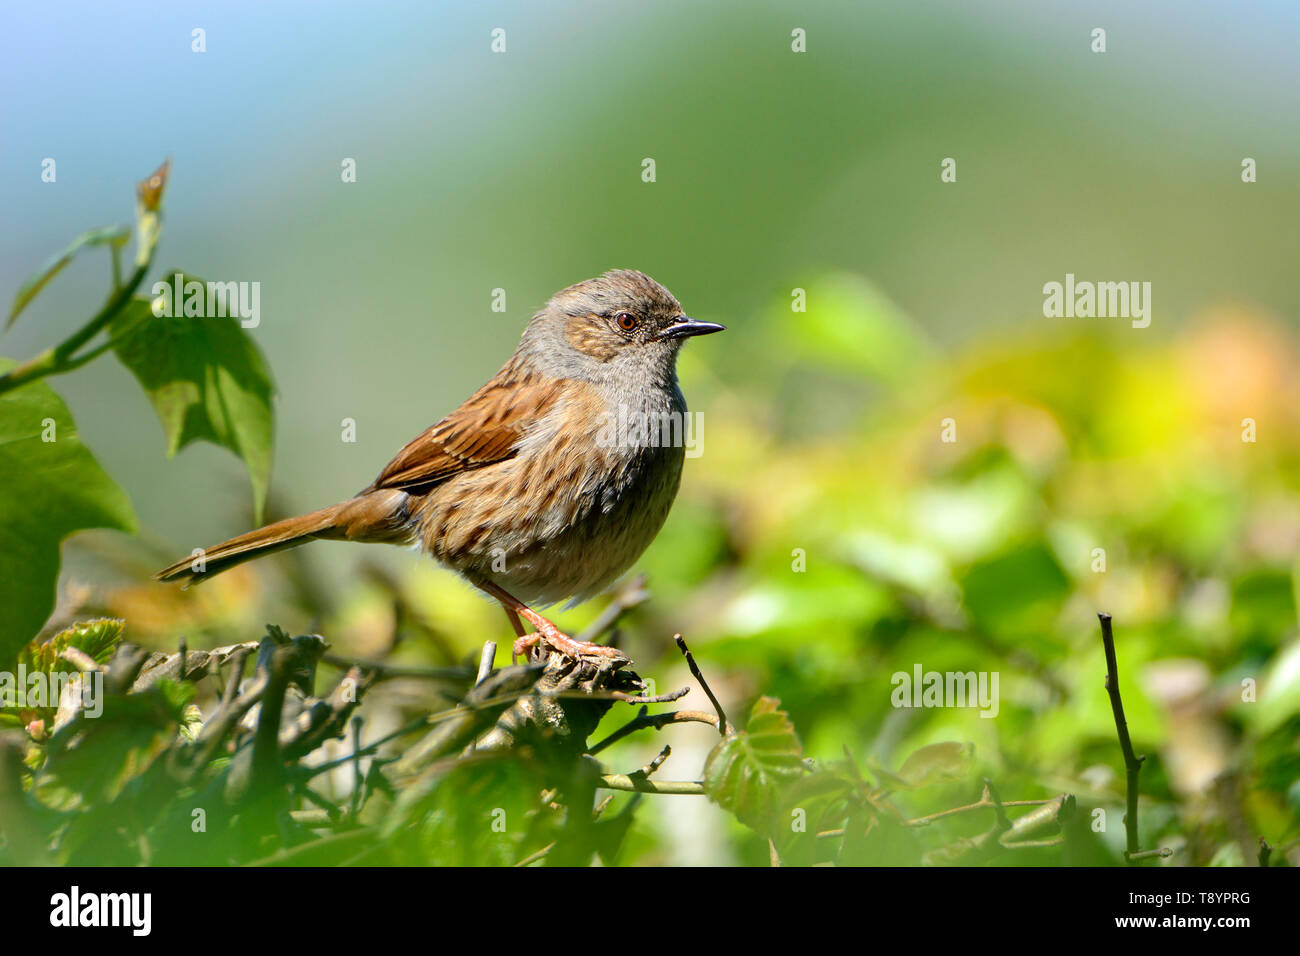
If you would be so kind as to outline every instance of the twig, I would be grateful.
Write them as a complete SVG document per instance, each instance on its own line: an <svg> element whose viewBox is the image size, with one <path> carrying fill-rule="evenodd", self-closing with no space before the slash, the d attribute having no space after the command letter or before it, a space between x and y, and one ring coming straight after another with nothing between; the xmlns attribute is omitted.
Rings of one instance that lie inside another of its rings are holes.
<svg viewBox="0 0 1300 956"><path fill-rule="evenodd" d="M1174 851L1171 848L1165 847L1150 850L1140 851L1127 855L1130 860L1139 860L1151 858L1166 858L1172 855Z"/></svg>
<svg viewBox="0 0 1300 956"><path fill-rule="evenodd" d="M231 670L220 704L216 712L204 725L191 750L175 752L177 760L184 759L185 766L176 768L185 779L191 779L202 771L246 713L262 700L268 685L267 675L258 675L242 695L239 690L246 662L252 651L252 647L240 647L230 658Z"/></svg>
<svg viewBox="0 0 1300 956"><path fill-rule="evenodd" d="M910 827L923 827L943 818L963 813L987 808L994 809L999 817L999 824L1007 820L1004 807L1041 806L1052 803L1060 799L1059 797L1043 800L1000 801L990 781L986 779L980 800L973 803L940 811L924 816L905 820L904 825ZM1009 823L1002 829L1009 829Z"/></svg>
<svg viewBox="0 0 1300 956"><path fill-rule="evenodd" d="M555 846L555 842L551 842L513 865L518 868L526 867L544 858Z"/></svg>
<svg viewBox="0 0 1300 956"><path fill-rule="evenodd" d="M649 715L643 705L637 716L604 739L588 748L587 753L593 755L600 752L619 740L639 730L649 728L659 730L665 726L678 723L695 722L716 725L717 717L697 711L671 711L659 714Z"/></svg>
<svg viewBox="0 0 1300 956"><path fill-rule="evenodd" d="M1140 849L1138 826L1138 776L1145 757L1136 755L1133 749L1124 713L1118 682L1118 670L1111 615L1103 612L1099 616L1107 669L1105 684L1110 700L1126 770L1126 812L1124 820L1126 831L1126 859L1131 863Z"/></svg>
<svg viewBox="0 0 1300 956"><path fill-rule="evenodd" d="M238 693L239 685L243 678L247 660L252 652L251 648L242 648L233 654L230 660L231 672L224 690L220 710L228 710Z"/></svg>
<svg viewBox="0 0 1300 956"><path fill-rule="evenodd" d="M333 833L324 837L294 846L287 846L276 851L265 857L244 864L251 867L278 866L290 865L304 857L309 858L315 853L324 852L368 841L375 844L370 849L384 845L375 842L374 831L364 828Z"/></svg>
<svg viewBox="0 0 1300 956"><path fill-rule="evenodd" d="M911 819L905 821L904 825L910 827L921 827L926 826L940 819L967 812L993 807L993 803L988 798L987 790L978 802L935 812L928 815Z"/></svg>
<svg viewBox="0 0 1300 956"><path fill-rule="evenodd" d="M724 710L703 676L681 634L676 634L674 639L679 649L683 654L690 670L695 678L699 683L715 709L718 717L718 728L721 736L727 736L728 726Z"/></svg>
<svg viewBox="0 0 1300 956"><path fill-rule="evenodd" d="M279 736L283 707L296 655L293 647L281 646L272 651L265 694L263 698L253 743L252 764L254 779L258 785L268 790L280 781L281 771Z"/></svg>
<svg viewBox="0 0 1300 956"><path fill-rule="evenodd" d="M350 815L355 818L360 807L361 797L364 781L361 760L361 736L363 720L360 716L355 716L350 723L352 734L353 789L351 796L350 807Z"/></svg>
<svg viewBox="0 0 1300 956"><path fill-rule="evenodd" d="M1007 815L999 794L990 779L986 778L983 781L983 788L982 799L988 799L992 804L995 814L996 824L999 830L1003 833L1011 829L1012 824Z"/></svg>
<svg viewBox="0 0 1300 956"><path fill-rule="evenodd" d="M602 774L597 785L602 788L623 791L665 794L698 795L705 795L703 783L699 781L665 781L661 782L636 779L633 775L615 774Z"/></svg>
<svg viewBox="0 0 1300 956"><path fill-rule="evenodd" d="M364 679L359 668L348 673L328 695L315 701L311 707L300 712L287 728L282 729L280 740L285 757L292 760L310 753L330 738L342 738L346 730L346 721L359 704L361 696L370 688L370 680Z"/></svg>
<svg viewBox="0 0 1300 956"><path fill-rule="evenodd" d="M385 744L393 740L462 716L468 710L489 708L509 704L519 699L525 691L490 696L473 703L465 702L450 709L421 716L364 746L356 754L360 756L369 756L374 754ZM348 754L313 766L300 768L296 771L304 778L308 779L354 760L354 754Z"/></svg>
<svg viewBox="0 0 1300 956"><path fill-rule="evenodd" d="M1073 796L1063 793L1013 821L1006 818L1004 807L990 781L986 780L981 804L993 808L998 815L998 819L990 829L972 838L962 838L949 845L925 855L930 862L950 865L959 860L966 862L986 862L1004 850L1056 846L1060 841L1056 837L1037 839L1038 832L1049 827L1059 827L1076 812L1077 805Z"/></svg>
<svg viewBox="0 0 1300 956"><path fill-rule="evenodd" d="M293 787L295 794L304 798L315 805L329 815L332 821L340 821L344 815L343 809L305 785L297 785Z"/></svg>
<svg viewBox="0 0 1300 956"><path fill-rule="evenodd" d="M1258 866L1265 868L1269 867L1272 848L1263 837L1259 837Z"/></svg>
<svg viewBox="0 0 1300 956"><path fill-rule="evenodd" d="M395 761L394 770L401 776L419 772L428 760L453 751L475 739L499 721L502 713L533 692L541 676L542 669L539 665L509 666L493 672L482 684L473 687L455 707L441 713L429 715L427 719L433 729Z"/></svg>
<svg viewBox="0 0 1300 956"><path fill-rule="evenodd" d="M493 668L497 647L496 642L490 640L485 642L481 653L480 660L475 680L475 686L481 684L491 672Z"/></svg>
<svg viewBox="0 0 1300 956"><path fill-rule="evenodd" d="M349 754L310 767L300 768L303 778L308 779L353 761L357 758L375 754L383 745L395 739L416 732L429 726L433 716L421 716L395 731L389 733Z"/></svg>
<svg viewBox="0 0 1300 956"><path fill-rule="evenodd" d="M667 694L653 696L628 694L621 691L609 691L604 694L577 695L571 694L556 694L555 697L576 696L588 697L592 699L612 699L634 704L667 703L675 701L689 693L690 688L686 687Z"/></svg>
<svg viewBox="0 0 1300 956"><path fill-rule="evenodd" d="M294 822L302 826L313 828L335 827L338 821L331 816L328 810L321 809L291 810L290 815Z"/></svg>
<svg viewBox="0 0 1300 956"><path fill-rule="evenodd" d="M666 745L652 761L640 769L629 775L630 778L640 781L645 781L655 772L656 772L671 753L671 747Z"/></svg>

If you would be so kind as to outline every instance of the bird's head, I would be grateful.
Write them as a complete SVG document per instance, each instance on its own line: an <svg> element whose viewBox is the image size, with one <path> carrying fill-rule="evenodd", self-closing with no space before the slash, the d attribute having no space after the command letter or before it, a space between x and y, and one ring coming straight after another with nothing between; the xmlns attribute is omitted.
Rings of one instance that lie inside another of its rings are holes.
<svg viewBox="0 0 1300 956"><path fill-rule="evenodd" d="M563 356L579 373L573 377L604 378L613 375L671 374L679 348L687 338L724 330L724 325L689 318L673 295L664 287L644 273L628 270L613 270L601 276L575 284L555 294L543 310L536 315L524 337L525 347L532 338L553 357Z"/></svg>

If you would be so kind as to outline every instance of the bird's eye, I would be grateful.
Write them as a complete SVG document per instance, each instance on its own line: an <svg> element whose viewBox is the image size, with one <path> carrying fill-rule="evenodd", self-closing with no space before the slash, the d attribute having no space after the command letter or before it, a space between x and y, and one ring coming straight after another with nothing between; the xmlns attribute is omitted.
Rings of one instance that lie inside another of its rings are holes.
<svg viewBox="0 0 1300 956"><path fill-rule="evenodd" d="M625 332L630 332L635 330L639 324L639 319L633 314L626 311L621 311L615 317L615 321L619 329Z"/></svg>

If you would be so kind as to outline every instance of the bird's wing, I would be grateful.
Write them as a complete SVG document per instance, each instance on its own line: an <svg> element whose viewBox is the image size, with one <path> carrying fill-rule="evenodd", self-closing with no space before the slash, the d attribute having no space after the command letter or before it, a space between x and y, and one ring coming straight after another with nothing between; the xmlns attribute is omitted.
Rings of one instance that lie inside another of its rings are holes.
<svg viewBox="0 0 1300 956"><path fill-rule="evenodd" d="M553 406L564 388L563 380L547 379L514 371L507 367L451 413L410 442L391 460L367 491L386 489L408 489L440 483L459 473L512 457L526 431Z"/></svg>

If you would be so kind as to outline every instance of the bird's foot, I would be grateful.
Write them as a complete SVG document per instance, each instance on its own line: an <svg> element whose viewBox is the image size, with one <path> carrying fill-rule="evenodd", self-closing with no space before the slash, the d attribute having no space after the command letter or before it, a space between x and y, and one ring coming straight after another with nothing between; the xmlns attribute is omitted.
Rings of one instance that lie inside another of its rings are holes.
<svg viewBox="0 0 1300 956"><path fill-rule="evenodd" d="M541 615L530 609L519 609L518 614L534 626L535 632L518 638L513 644L514 655L524 655L539 643L544 643L570 658L595 657L627 660L626 656L616 648L585 641L577 641L565 634L553 623Z"/></svg>

